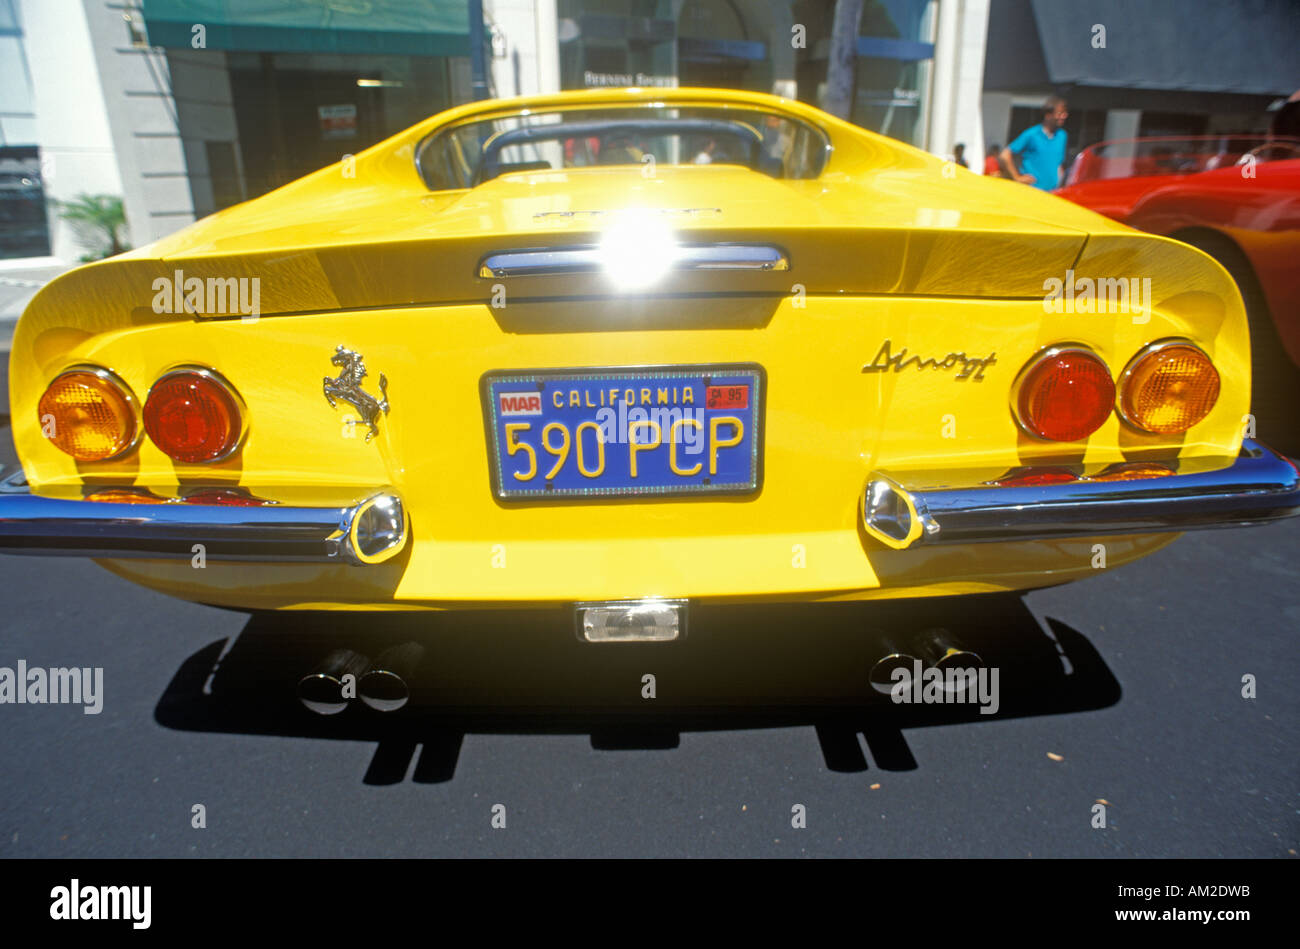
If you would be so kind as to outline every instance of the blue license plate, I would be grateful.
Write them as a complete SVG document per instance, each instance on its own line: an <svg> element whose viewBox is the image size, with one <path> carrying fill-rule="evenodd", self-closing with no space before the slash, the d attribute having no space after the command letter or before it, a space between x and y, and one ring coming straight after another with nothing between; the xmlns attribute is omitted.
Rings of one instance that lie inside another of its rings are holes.
<svg viewBox="0 0 1300 949"><path fill-rule="evenodd" d="M762 431L766 376L760 365L716 365L491 372L482 377L482 390L494 493L502 499L595 497L694 494L746 494L759 490L762 480Z"/></svg>

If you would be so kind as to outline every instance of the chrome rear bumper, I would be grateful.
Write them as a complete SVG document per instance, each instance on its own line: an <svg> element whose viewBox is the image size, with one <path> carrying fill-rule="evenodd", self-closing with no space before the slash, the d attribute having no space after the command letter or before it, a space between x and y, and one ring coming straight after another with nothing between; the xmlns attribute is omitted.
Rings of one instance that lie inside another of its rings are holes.
<svg viewBox="0 0 1300 949"><path fill-rule="evenodd" d="M1300 470L1290 461L1260 443L1246 440L1235 463L1221 470L1127 481L1077 481L1061 484L1013 487L985 484L929 490L911 489L884 474L869 479L860 505L865 529L872 537L897 550L917 546L1168 532L1257 524L1300 514ZM380 563L402 552L409 538L409 518L398 495L379 492L353 504L329 507L249 506L185 503L138 504L43 497L29 494L20 472L0 483L0 553L124 558L191 559L201 548L206 559L254 562L316 562L360 565Z"/></svg>
<svg viewBox="0 0 1300 949"><path fill-rule="evenodd" d="M54 498L31 495L20 471L0 484L0 553L120 558L193 559L201 550L204 557L216 561L315 562L363 565L382 562L400 553L409 536L409 518L398 496L380 492L355 503L334 507L298 507L279 505L239 506L177 502L146 504Z"/></svg>
<svg viewBox="0 0 1300 949"><path fill-rule="evenodd" d="M883 474L869 479L861 503L864 527L871 536L896 550L923 545L1034 540L1072 537L1174 532L1262 523L1300 514L1300 472L1292 462L1256 441L1246 440L1234 465L1215 471L1127 481L1092 481L1084 479L1060 484L1015 487L984 484L934 490L914 490Z"/></svg>

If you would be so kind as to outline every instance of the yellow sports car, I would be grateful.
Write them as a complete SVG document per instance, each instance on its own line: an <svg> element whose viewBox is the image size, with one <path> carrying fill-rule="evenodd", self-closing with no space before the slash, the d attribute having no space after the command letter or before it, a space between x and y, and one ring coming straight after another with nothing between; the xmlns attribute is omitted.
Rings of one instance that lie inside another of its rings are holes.
<svg viewBox="0 0 1300 949"><path fill-rule="evenodd" d="M1154 552L1184 530L1265 522L1300 510L1300 471L1252 437L1247 323L1239 293L1221 265L1188 245L1135 231L1032 187L983 177L790 100L739 91L606 89L460 106L256 200L225 210L146 247L65 274L35 296L15 331L10 370L13 432L22 466L0 492L0 547L7 552L92 556L123 578L187 599L239 608L405 610L547 605L574 610L578 636L591 641L679 639L688 602L861 600L1025 589L1081 578Z"/></svg>

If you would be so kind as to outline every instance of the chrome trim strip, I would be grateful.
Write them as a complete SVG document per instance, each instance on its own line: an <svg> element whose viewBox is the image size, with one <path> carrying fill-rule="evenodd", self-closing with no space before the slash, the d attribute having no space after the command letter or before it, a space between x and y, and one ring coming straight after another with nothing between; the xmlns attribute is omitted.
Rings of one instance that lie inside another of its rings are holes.
<svg viewBox="0 0 1300 949"><path fill-rule="evenodd" d="M1228 469L1131 481L1082 481L1052 485L1003 487L982 485L931 491L911 491L885 475L874 475L868 482L860 505L865 529L875 538L895 549L924 545L1020 541L1075 537L1171 532L1259 524L1300 514L1300 472L1293 463L1261 443L1245 439L1239 457ZM921 528L903 530L893 521L872 524L871 506L880 511L914 510ZM894 493L898 503L884 507L880 495Z"/></svg>
<svg viewBox="0 0 1300 949"><path fill-rule="evenodd" d="M22 471L6 479L0 494L0 553L107 558L193 559L195 544L203 544L205 557L215 561L341 563L359 565L383 562L400 552L409 538L409 518L396 495L381 492L349 506L312 508L272 505L260 507L180 503L136 504L54 498L32 495L21 485ZM354 524L365 509L380 501L395 504L404 527L388 548L377 554L365 554L356 548Z"/></svg>
<svg viewBox="0 0 1300 949"><path fill-rule="evenodd" d="M564 219L571 220L578 217L599 219L613 217L620 212L610 209L591 209L584 210L544 211L533 214L534 220ZM706 213L712 216L720 215L723 210L719 207L706 207L702 206L683 208L654 208L642 209L647 213L661 215L684 215L690 217L695 217Z"/></svg>
<svg viewBox="0 0 1300 949"><path fill-rule="evenodd" d="M493 279L594 273L603 270L604 260L600 247L593 245L541 248L504 251L489 255L480 262L477 273L480 278ZM789 259L781 249L773 245L716 243L679 246L671 269L681 271L721 270L726 271L784 271L789 269Z"/></svg>

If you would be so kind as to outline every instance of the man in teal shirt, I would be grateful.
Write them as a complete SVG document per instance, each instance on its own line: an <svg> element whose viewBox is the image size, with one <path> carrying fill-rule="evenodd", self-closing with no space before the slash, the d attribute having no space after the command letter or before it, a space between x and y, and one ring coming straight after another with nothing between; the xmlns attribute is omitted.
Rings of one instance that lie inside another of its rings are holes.
<svg viewBox="0 0 1300 949"><path fill-rule="evenodd" d="M1060 169L1065 159L1067 134L1063 127L1068 116L1065 99L1052 95L1044 102L1042 123L1024 131L1002 151L1000 157L1005 171L1015 180L1048 191L1058 188Z"/></svg>

